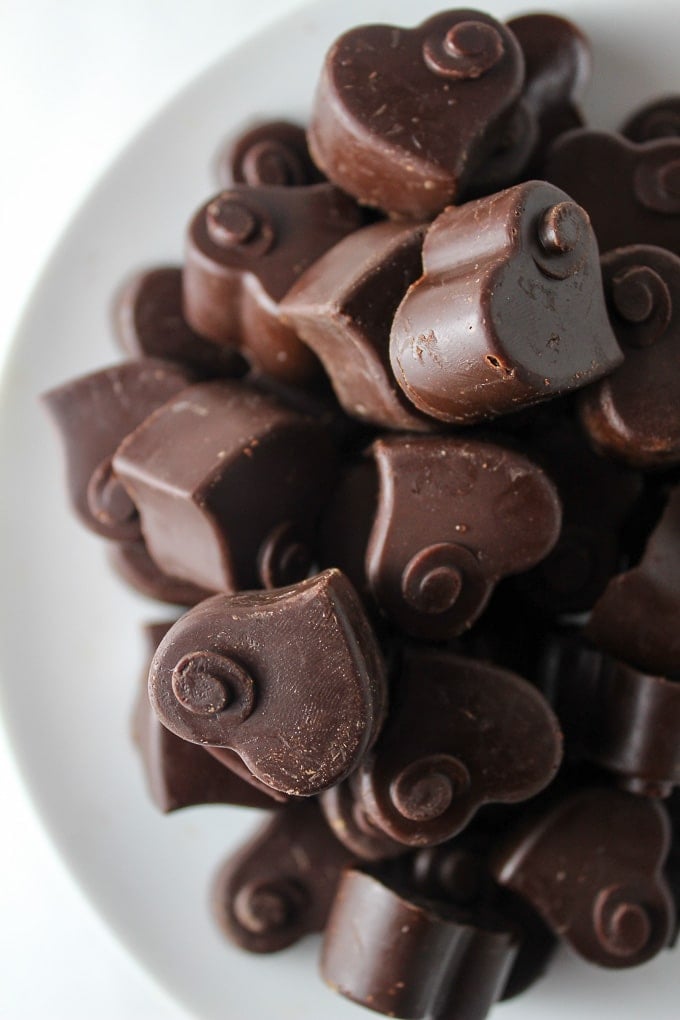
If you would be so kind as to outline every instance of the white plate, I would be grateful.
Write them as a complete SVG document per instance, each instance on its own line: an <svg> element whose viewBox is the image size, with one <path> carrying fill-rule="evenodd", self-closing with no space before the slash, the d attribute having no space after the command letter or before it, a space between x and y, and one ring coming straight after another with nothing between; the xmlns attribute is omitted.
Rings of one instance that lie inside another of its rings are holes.
<svg viewBox="0 0 680 1020"><path fill-rule="evenodd" d="M110 295L134 267L181 259L183 231L190 213L215 187L210 165L226 133L256 115L305 117L324 50L342 29L369 19L408 24L421 20L431 10L412 0L333 1L296 12L233 52L175 99L124 152L88 199L57 249L36 290L6 369L0 409L0 458L3 498L0 502L0 628L5 718L16 753L45 824L85 890L128 949L201 1020L357 1019L359 1010L324 989L315 972L316 941L266 959L242 955L225 944L214 928L207 905L209 879L222 857L254 824L252 813L208 806L162 818L150 804L129 736L129 721L143 654L139 622L167 617L163 607L130 594L107 571L101 542L78 527L67 511L58 446L35 402L38 392L118 358L109 323ZM672 4L654 0L643 5L619 0L563 0L561 10L581 23L595 42L596 78L586 108L595 126L614 126L631 107L654 94L680 87L665 17L651 20L652 11L672 16ZM658 1020L678 1020L677 953L665 953L642 969L611 975L562 954L549 976L523 998L497 1009L502 1020L565 1020L596 1016L601 1020L637 1020L648 1012ZM516 5L498 0L483 5L501 17L516 13Z"/></svg>

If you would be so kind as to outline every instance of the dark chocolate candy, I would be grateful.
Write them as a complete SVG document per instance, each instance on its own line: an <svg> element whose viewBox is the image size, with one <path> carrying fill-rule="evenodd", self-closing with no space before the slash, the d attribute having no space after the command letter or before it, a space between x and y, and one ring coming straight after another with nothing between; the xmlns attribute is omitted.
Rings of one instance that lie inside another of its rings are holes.
<svg viewBox="0 0 680 1020"><path fill-rule="evenodd" d="M590 43L581 30L572 21L550 14L540 13L521 16L508 21L507 26L514 34L523 52L525 63L525 77L522 94L523 100L538 120L538 136L533 157L535 164L540 161L551 142L564 131L582 126L583 120L577 104L590 78L592 60Z"/></svg>
<svg viewBox="0 0 680 1020"><path fill-rule="evenodd" d="M537 466L520 454L491 443L450 437L421 437L387 437L376 440L367 453L374 458L378 479L377 489L363 468L355 469L331 506L325 526L324 556L354 577L360 562L359 548L365 548L363 574L381 611L408 634L440 641L463 632L482 612L499 578L525 570L547 555L558 537L561 517L560 505L552 483ZM359 507L358 522L350 535L341 526L342 514L355 500ZM370 535L365 535L371 494L376 493ZM333 522L338 535L335 543L328 525Z"/></svg>
<svg viewBox="0 0 680 1020"><path fill-rule="evenodd" d="M428 846L448 840L463 829L482 804L493 802L515 803L533 796L551 781L561 761L561 736L556 718L539 692L519 676L493 666L453 654L446 650L423 646L404 649L400 671L393 684L390 714L379 740L361 764L353 781L369 820L395 840L411 846Z"/></svg>
<svg viewBox="0 0 680 1020"><path fill-rule="evenodd" d="M225 747L203 745L207 753L241 780L248 784L261 794L266 795L272 800L280 804L286 804L295 799L286 794L272 789L251 773L242 759L236 752Z"/></svg>
<svg viewBox="0 0 680 1020"><path fill-rule="evenodd" d="M629 141L619 135L585 129L578 129L562 135L552 146L544 167L544 177L566 191L589 213L601 252L633 244L646 244L660 246L680 254L680 138L656 140L640 144Z"/></svg>
<svg viewBox="0 0 680 1020"><path fill-rule="evenodd" d="M298 188L235 185L217 195L197 212L189 227L183 283L185 316L197 333L216 343L239 348L255 372L267 374L290 383L306 383L319 373L318 362L310 350L300 342L294 331L280 321L278 304L306 268L345 236L363 225L362 214L354 201L329 184Z"/></svg>
<svg viewBox="0 0 680 1020"><path fill-rule="evenodd" d="M108 559L114 571L130 586L143 595L172 604L188 607L195 605L214 594L213 590L204 589L189 582L164 573L151 558L143 540L125 542L119 542L110 547Z"/></svg>
<svg viewBox="0 0 680 1020"><path fill-rule="evenodd" d="M551 422L543 422L532 442L532 453L555 483L563 509L563 522L559 538L552 552L535 568L512 582L548 617L589 610L604 590L611 577L620 569L624 550L624 531L642 495L642 476L636 471L595 454L577 426L569 418L557 417Z"/></svg>
<svg viewBox="0 0 680 1020"><path fill-rule="evenodd" d="M147 784L153 801L160 810L166 813L190 806L217 803L267 809L277 807L276 801L264 791L258 790L221 764L202 747L184 740L172 733L162 725L151 708L148 693L148 663L135 711L134 734L146 774ZM145 630L150 660L161 641L173 625L172 623L148 625Z"/></svg>
<svg viewBox="0 0 680 1020"><path fill-rule="evenodd" d="M324 179L309 155L305 128L287 121L266 121L251 127L229 143L219 161L218 170L219 181L222 186L228 187L235 183L248 185L252 187L265 186L295 187L320 183Z"/></svg>
<svg viewBox="0 0 680 1020"><path fill-rule="evenodd" d="M443 421L465 424L493 418L545 400L596 380L620 364L622 356L607 318L597 245L586 213L566 194L543 181L530 181L489 197L445 210L428 229L423 246L423 276L408 290L395 315L391 331L390 358L395 378L409 399L425 413Z"/></svg>
<svg viewBox="0 0 680 1020"><path fill-rule="evenodd" d="M320 970L325 981L335 990L355 1002L391 1017L426 1018L430 1020L483 1020L500 997L517 954L518 940L516 933L493 915L473 913L425 900L373 874L350 868L342 877L325 932Z"/></svg>
<svg viewBox="0 0 680 1020"><path fill-rule="evenodd" d="M385 427L421 431L430 429L433 423L418 413L395 383L389 361L389 332L394 314L408 287L420 276L422 244L425 226L384 222L369 226L346 237L311 266L296 283L281 304L281 317L318 356L331 380L338 399L347 413L361 420Z"/></svg>
<svg viewBox="0 0 680 1020"><path fill-rule="evenodd" d="M214 910L219 924L229 939L248 952L271 953L287 948L304 936L323 929L344 867L353 863L353 856L331 833L316 803L308 801L286 806L264 824L247 844L227 859L216 878L213 891Z"/></svg>
<svg viewBox="0 0 680 1020"><path fill-rule="evenodd" d="M628 117L621 128L621 133L631 141L637 143L642 143L653 140L680 136L680 95L672 94L655 99L645 104Z"/></svg>
<svg viewBox="0 0 680 1020"><path fill-rule="evenodd" d="M251 773L274 790L307 797L331 786L352 772L374 741L384 720L386 694L384 667L379 649L353 588L338 570L330 570L297 585L269 592L249 592L230 597L219 594L187 612L174 626L157 651L149 676L150 698L162 722L184 739L236 750Z"/></svg>
<svg viewBox="0 0 680 1020"><path fill-rule="evenodd" d="M281 403L240 382L216 381L194 385L150 415L120 446L114 458L115 469L139 511L146 544L153 559L164 572L212 591L234 591L262 586L275 587L303 578L309 573L316 520L334 472L334 455L329 435L318 423L285 408Z"/></svg>
<svg viewBox="0 0 680 1020"><path fill-rule="evenodd" d="M618 458L631 465L647 469L668 467L680 462L680 257L664 249L651 246L636 245L608 252L602 259L603 279L612 326L625 356L624 362L611 374L580 393L580 420L598 451Z"/></svg>
<svg viewBox="0 0 680 1020"><path fill-rule="evenodd" d="M497 147L520 94L524 70L522 53L512 33L495 19L478 11L458 10L439 13L411 30L384 24L356 27L339 38L328 52L318 86L309 131L309 144L314 160L332 180L363 203L409 217L429 217L460 196Z"/></svg>
<svg viewBox="0 0 680 1020"><path fill-rule="evenodd" d="M612 969L633 966L646 962L668 944L674 921L674 902L661 872L670 845L670 827L667 814L659 802L611 789L590 788L569 795L542 814L523 823L515 832L509 834L492 855L492 864L497 880L529 901L552 929L586 960Z"/></svg>
<svg viewBox="0 0 680 1020"><path fill-rule="evenodd" d="M78 378L44 394L42 398L60 434L65 449L68 487L73 510L84 525L103 537L115 540L138 540L141 534L139 517L133 502L113 471L112 458L120 442L157 408L193 382L193 374L178 365L154 359L143 359L123 363Z"/></svg>
<svg viewBox="0 0 680 1020"><path fill-rule="evenodd" d="M586 628L587 637L599 647L645 672L667 676L680 675L680 486L676 486L672 491L661 519L650 537L640 563L636 566L613 577L595 606Z"/></svg>
<svg viewBox="0 0 680 1020"><path fill-rule="evenodd" d="M408 851L404 844L391 839L372 823L359 799L354 794L352 776L321 794L319 801L326 820L338 840L351 851L355 858L367 861L380 861L399 856Z"/></svg>
<svg viewBox="0 0 680 1020"><path fill-rule="evenodd" d="M130 357L157 357L189 366L201 377L237 377L243 375L247 366L238 351L224 346L219 347L199 336L187 325L182 308L182 270L177 267L161 267L137 274L125 287L118 298L115 310L116 328L121 347Z"/></svg>

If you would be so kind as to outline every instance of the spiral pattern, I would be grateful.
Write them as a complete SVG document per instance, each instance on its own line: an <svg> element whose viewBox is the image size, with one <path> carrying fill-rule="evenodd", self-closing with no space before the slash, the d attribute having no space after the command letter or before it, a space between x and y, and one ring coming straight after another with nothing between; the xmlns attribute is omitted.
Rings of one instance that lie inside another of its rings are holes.
<svg viewBox="0 0 680 1020"><path fill-rule="evenodd" d="M444 36L432 35L423 44L423 56L428 68L440 77L455 79L476 79L488 72L500 61L504 53L504 44L500 33L491 25L484 22L469 20L460 22L449 29Z"/></svg>
<svg viewBox="0 0 680 1020"><path fill-rule="evenodd" d="M112 538L120 540L135 540L141 537L141 528L137 510L127 491L113 472L111 458L106 458L94 471L88 484L86 496L88 508L100 525L110 530Z"/></svg>
<svg viewBox="0 0 680 1020"><path fill-rule="evenodd" d="M235 660L212 652L198 651L184 656L176 665L172 674L172 691L178 703L190 716L211 717L232 709L235 716L242 722L252 713L254 706L254 684L249 674Z"/></svg>
<svg viewBox="0 0 680 1020"><path fill-rule="evenodd" d="M421 823L433 821L440 818L450 807L453 801L468 790L470 783L470 775L462 761L450 755L442 754L428 756L413 762L399 772L390 785L390 798L394 806L401 815L411 821Z"/></svg>
<svg viewBox="0 0 680 1020"><path fill-rule="evenodd" d="M206 208L206 230L211 241L220 248L226 249L245 248L253 255L261 255L269 251L275 240L275 233L272 223L263 211L255 209L236 193L226 191L219 194Z"/></svg>

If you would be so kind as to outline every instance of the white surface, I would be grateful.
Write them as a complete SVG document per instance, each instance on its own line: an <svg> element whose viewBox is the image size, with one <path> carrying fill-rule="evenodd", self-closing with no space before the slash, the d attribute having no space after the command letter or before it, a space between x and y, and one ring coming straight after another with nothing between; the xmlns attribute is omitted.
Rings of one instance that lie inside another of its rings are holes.
<svg viewBox="0 0 680 1020"><path fill-rule="evenodd" d="M76 526L66 511L56 447L34 405L34 392L114 358L106 317L110 293L134 265L180 255L185 217L211 188L210 159L230 127L253 113L305 112L322 50L340 28L367 18L409 22L426 13L416 0L331 3L326 18L308 12L200 80L135 144L89 201L60 248L26 321L0 411L2 589L0 596L1 649L7 718L22 765L47 824L99 908L139 955L200 1018L251 1020L358 1017L363 1014L322 990L313 974L313 947L263 961L230 954L215 934L205 908L205 889L210 872L239 828L250 825L244 813L206 808L162 819L149 807L126 734L141 652L136 622L164 614L128 594L105 572L99 543ZM269 0L248 11L227 0L101 4L77 0L33 3L4 6L0 62L6 75L2 127L6 153L0 179L4 241L2 335L62 224L116 150L166 97L227 47L229 39L291 4ZM17 782L2 773L0 789L9 837L0 847L0 1016L5 1020L116 1018L177 1020L186 1014L154 988L121 951L70 882L33 820ZM633 104L659 91L680 88L667 24L647 24L633 54L626 36L650 9L671 12L673 4L597 3L595 18L584 14L593 3L564 0L560 9L581 19L595 40L597 81L590 103L594 124L610 126ZM637 1020L648 1012L658 1020L677 1020L677 954L667 954L640 971L610 976L567 959L528 996L497 1011L498 1020L566 1020L577 1016ZM253 81L256 58L267 52L271 69L268 80ZM518 4L487 2L485 8L514 14ZM246 1006L243 982L253 980L254 1001ZM36 554L29 554L23 535L37 535ZM42 622L40 633L31 629L28 609ZM175 897L163 897L179 878Z"/></svg>

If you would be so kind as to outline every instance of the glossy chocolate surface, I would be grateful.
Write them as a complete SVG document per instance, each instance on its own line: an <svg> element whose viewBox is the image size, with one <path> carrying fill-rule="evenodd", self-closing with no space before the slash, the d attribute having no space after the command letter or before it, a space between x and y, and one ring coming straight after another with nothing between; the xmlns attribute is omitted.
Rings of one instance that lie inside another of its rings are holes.
<svg viewBox="0 0 680 1020"><path fill-rule="evenodd" d="M650 537L641 560L638 565L613 577L595 606L585 633L597 646L643 671L667 676L680 675L680 509L680 486L671 491L664 513Z"/></svg>
<svg viewBox="0 0 680 1020"><path fill-rule="evenodd" d="M491 196L445 210L429 228L423 245L423 276L410 287L396 313L391 330L390 358L395 378L407 396L421 411L443 421L462 425L497 417L583 386L615 368L623 360L606 314L597 245L586 213L562 191L542 181L531 181Z"/></svg>
<svg viewBox="0 0 680 1020"><path fill-rule="evenodd" d="M635 244L657 245L680 255L680 138L660 139L637 144L619 135L579 128L562 136L551 147L544 166L544 177L564 190L588 212L600 249L604 253L612 249Z"/></svg>
<svg viewBox="0 0 680 1020"><path fill-rule="evenodd" d="M680 137L680 94L671 94L651 101L645 104L629 116L621 127L621 133L631 141L641 143L657 139Z"/></svg>
<svg viewBox="0 0 680 1020"><path fill-rule="evenodd" d="M398 672L392 683L390 715L376 744L359 767L354 783L369 820L393 839L410 846L427 846L446 841L462 830L482 804L493 802L516 803L536 794L551 781L560 763L563 743L557 721L543 696L521 677L496 667L431 647L415 646L405 648Z"/></svg>
<svg viewBox="0 0 680 1020"><path fill-rule="evenodd" d="M353 856L335 838L326 824L317 804L311 801L287 805L264 824L246 844L227 859L216 877L213 887L213 906L218 923L229 939L248 952L271 953L287 948L305 935L320 931L324 928L343 868L353 863Z"/></svg>
<svg viewBox="0 0 680 1020"><path fill-rule="evenodd" d="M212 591L235 591L259 586L276 587L307 576L312 559L311 546L317 517L333 476L334 454L329 434L316 422L289 410L277 401L244 384L222 381L196 384L159 409L122 443L114 457L115 469L139 511L142 531L151 556L164 572Z"/></svg>
<svg viewBox="0 0 680 1020"><path fill-rule="evenodd" d="M315 161L328 177L360 201L398 215L414 218L431 216L459 198L499 141L521 91L524 61L517 41L503 24L478 11L458 10L439 13L411 30L383 24L354 28L339 38L328 52L317 89L308 142Z"/></svg>
<svg viewBox="0 0 680 1020"><path fill-rule="evenodd" d="M625 357L624 362L611 374L583 392L580 401L580 418L596 449L642 469L669 467L680 462L680 257L658 247L638 245L609 252L602 259L603 278L611 323Z"/></svg>
<svg viewBox="0 0 680 1020"><path fill-rule="evenodd" d="M119 542L112 545L108 552L108 560L112 568L124 582L142 595L175 605L189 607L195 605L214 594L214 590L207 590L182 579L164 573L150 557L144 541L141 539L137 541Z"/></svg>
<svg viewBox="0 0 680 1020"><path fill-rule="evenodd" d="M156 653L149 676L150 699L163 724L186 740L230 748L241 756L250 772L272 789L293 795L310 796L345 778L359 763L375 739L383 721L386 704L385 674L381 655L354 589L338 570L330 570L297 585L268 592L248 592L234 596L215 596L186 613L169 632Z"/></svg>
<svg viewBox="0 0 680 1020"><path fill-rule="evenodd" d="M42 399L59 433L64 446L69 494L73 510L84 525L102 537L120 541L138 540L141 536L140 522L135 506L113 470L112 458L120 442L157 408L193 382L192 372L179 366L153 358L122 363L78 378L44 394Z"/></svg>
<svg viewBox="0 0 680 1020"><path fill-rule="evenodd" d="M412 406L394 380L389 361L390 326L396 310L408 288L420 275L424 225L384 222L365 227L342 240L310 267L296 283L281 304L282 318L319 357L332 383L338 399L347 413L360 420L387 428L423 431L434 426Z"/></svg>
<svg viewBox="0 0 680 1020"><path fill-rule="evenodd" d="M328 183L299 188L236 185L222 192L198 210L189 227L183 280L185 317L193 329L207 339L239 349L254 370L291 383L305 383L317 376L320 368L311 351L280 321L278 304L306 268L342 238L363 225L363 217L355 202Z"/></svg>

